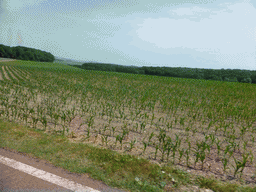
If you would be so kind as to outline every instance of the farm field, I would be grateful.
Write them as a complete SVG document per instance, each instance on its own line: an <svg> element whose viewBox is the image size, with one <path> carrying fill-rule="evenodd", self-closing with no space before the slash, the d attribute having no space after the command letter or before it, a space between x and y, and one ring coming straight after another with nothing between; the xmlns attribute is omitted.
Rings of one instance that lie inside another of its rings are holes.
<svg viewBox="0 0 256 192"><path fill-rule="evenodd" d="M217 191L253 191L256 181L256 150L255 146L256 126L256 88L254 84L198 80L117 73L92 71L88 71L61 64L51 63L41 63L25 61L0 62L0 117L2 122L8 122L17 123L14 129L7 129L0 125L0 147L7 147L12 148L36 155L42 158L47 158L57 165L80 173L92 171L84 166L97 167L98 172L106 176L95 176L95 178L103 180L106 184L135 191L174 191L183 186L197 185L203 188L207 188ZM62 149L49 152L50 146L58 146ZM69 165L62 163L67 159L71 160Z"/></svg>

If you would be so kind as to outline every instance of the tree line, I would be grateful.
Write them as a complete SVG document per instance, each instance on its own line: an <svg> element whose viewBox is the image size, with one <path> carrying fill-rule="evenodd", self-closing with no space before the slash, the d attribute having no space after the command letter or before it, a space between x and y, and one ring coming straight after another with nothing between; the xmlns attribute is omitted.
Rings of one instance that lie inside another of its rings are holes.
<svg viewBox="0 0 256 192"><path fill-rule="evenodd" d="M72 66L87 70L107 71L116 72L131 73L136 74L153 75L157 76L176 77L181 78L200 79L220 81L238 82L245 83L252 83L256 84L256 71L245 70L237 69L202 69L198 68L166 67L150 67L142 66L144 67L130 66L124 66L115 64L99 63L85 63L81 65L70 65Z"/></svg>
<svg viewBox="0 0 256 192"><path fill-rule="evenodd" d="M0 45L0 57L6 58L10 58L14 59L31 61L44 62L52 62L56 59L55 58L51 53L36 49L20 46L12 47L1 44Z"/></svg>
<svg viewBox="0 0 256 192"><path fill-rule="evenodd" d="M71 65L82 69L89 70L106 71L115 72L119 72L137 74L152 75L159 76L174 77L183 78L200 79L220 81L238 82L245 83L252 83L256 84L256 71L245 70L237 69L202 69L198 68L166 67L150 67L142 66L144 67L132 66L126 66L114 64L102 63L98 63L88 62L81 65ZM43 51L36 49L19 46L14 47L6 46L0 43L0 57L17 59L20 60L27 60L41 62L52 62L56 59L51 53Z"/></svg>

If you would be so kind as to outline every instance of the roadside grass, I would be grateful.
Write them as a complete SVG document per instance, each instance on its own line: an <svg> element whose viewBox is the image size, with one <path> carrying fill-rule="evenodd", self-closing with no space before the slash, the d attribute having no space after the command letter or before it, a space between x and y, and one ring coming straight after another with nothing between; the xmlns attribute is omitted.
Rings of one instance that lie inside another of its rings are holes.
<svg viewBox="0 0 256 192"><path fill-rule="evenodd" d="M80 174L89 173L92 178L103 181L109 186L132 191L179 191L180 186L187 186L196 185L201 187L199 188L206 188L221 192L242 191L249 192L256 191L256 188L244 187L240 185L227 183L228 182L222 183L216 180L197 176L193 176L186 172L172 167L171 165L163 167L151 163L147 160L124 154L119 154L116 152L111 150L93 146L89 144L81 143L70 143L66 137L62 136L44 133L42 130L34 129L12 122L8 122L0 118L0 147L20 152L27 155L48 161L55 166L64 168L66 170Z"/></svg>

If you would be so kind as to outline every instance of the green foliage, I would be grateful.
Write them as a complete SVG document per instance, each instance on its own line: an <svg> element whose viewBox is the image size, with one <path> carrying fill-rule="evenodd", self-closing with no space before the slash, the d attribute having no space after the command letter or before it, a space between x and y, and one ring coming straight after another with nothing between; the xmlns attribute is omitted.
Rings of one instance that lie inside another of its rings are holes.
<svg viewBox="0 0 256 192"><path fill-rule="evenodd" d="M0 47L0 57L5 57L5 53L6 55L4 48L2 47Z"/></svg>
<svg viewBox="0 0 256 192"><path fill-rule="evenodd" d="M222 81L222 78L223 77L219 76L214 75L212 79L212 80L221 81Z"/></svg>
<svg viewBox="0 0 256 192"><path fill-rule="evenodd" d="M27 60L35 60L33 53L29 51L26 51L24 55L25 56L29 59Z"/></svg>
<svg viewBox="0 0 256 192"><path fill-rule="evenodd" d="M31 48L20 46L15 47L11 47L0 44L0 57L11 58L12 58L20 60L39 61L40 62L53 62L55 59L55 57L50 53L43 51Z"/></svg>
<svg viewBox="0 0 256 192"><path fill-rule="evenodd" d="M16 57L16 59L20 59L23 60L24 55L24 51L19 45L18 47L14 47L13 49L15 53Z"/></svg>
<svg viewBox="0 0 256 192"><path fill-rule="evenodd" d="M13 54L11 48L8 46L7 46L0 44L0 57L11 58L13 58Z"/></svg>
<svg viewBox="0 0 256 192"><path fill-rule="evenodd" d="M245 78L240 81L243 83L252 83L252 79L248 77L249 78Z"/></svg>
<svg viewBox="0 0 256 192"><path fill-rule="evenodd" d="M225 76L224 81L233 82L237 82L237 78L236 77L230 78L226 77Z"/></svg>
<svg viewBox="0 0 256 192"><path fill-rule="evenodd" d="M216 180L212 179L210 179L199 176L197 179L197 181L199 184L200 188L213 189L211 190L222 192L231 192L236 191L236 190L238 187L238 185L234 184L229 184L229 183L225 185L226 184L219 184Z"/></svg>
<svg viewBox="0 0 256 192"><path fill-rule="evenodd" d="M72 65L72 66L83 69L87 70L106 71L117 72L137 74L152 75L158 76L177 77L183 78L200 79L220 81L236 82L249 83L256 83L256 71L243 70L237 69L232 70L230 69L208 69L188 68L184 68L178 67L180 68L162 67L149 67L125 66L113 64L101 63L95 63L91 62L89 63L85 63L81 65Z"/></svg>

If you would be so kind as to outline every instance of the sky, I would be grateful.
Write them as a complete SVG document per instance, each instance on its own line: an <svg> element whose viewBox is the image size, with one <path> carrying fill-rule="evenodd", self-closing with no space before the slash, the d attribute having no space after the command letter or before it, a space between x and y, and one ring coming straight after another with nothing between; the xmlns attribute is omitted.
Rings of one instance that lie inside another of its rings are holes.
<svg viewBox="0 0 256 192"><path fill-rule="evenodd" d="M239 69L256 70L256 0L250 0L125 0L21 0L0 0L0 44L11 46L25 46L49 52L55 56L82 61L92 61L124 65L143 66L157 66L215 69Z"/></svg>

